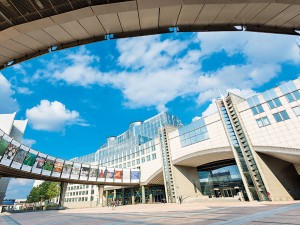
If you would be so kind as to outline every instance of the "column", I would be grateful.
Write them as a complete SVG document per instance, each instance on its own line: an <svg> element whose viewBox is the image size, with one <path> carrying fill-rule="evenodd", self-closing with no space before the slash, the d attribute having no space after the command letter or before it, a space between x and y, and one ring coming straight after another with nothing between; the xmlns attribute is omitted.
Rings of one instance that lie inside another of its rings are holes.
<svg viewBox="0 0 300 225"><path fill-rule="evenodd" d="M116 199L116 195L117 197L116 193L116 189L114 190L113 191L113 201L117 200Z"/></svg>
<svg viewBox="0 0 300 225"><path fill-rule="evenodd" d="M105 192L106 196L106 201L104 205L107 206L108 206L108 191Z"/></svg>
<svg viewBox="0 0 300 225"><path fill-rule="evenodd" d="M146 203L145 192L145 186L144 185L140 187L142 187L142 204L145 204Z"/></svg>
<svg viewBox="0 0 300 225"><path fill-rule="evenodd" d="M98 206L104 206L103 203L103 199L104 185L98 185Z"/></svg>
<svg viewBox="0 0 300 225"><path fill-rule="evenodd" d="M154 203L153 202L153 198L152 189L150 188L149 201L150 204Z"/></svg>
<svg viewBox="0 0 300 225"><path fill-rule="evenodd" d="M68 183L64 182L61 182L60 185L60 192L59 203L59 207L62 208L64 207L64 201L65 195L67 188Z"/></svg>
<svg viewBox="0 0 300 225"><path fill-rule="evenodd" d="M125 205L125 191L123 187L122 190L122 205Z"/></svg>
<svg viewBox="0 0 300 225"><path fill-rule="evenodd" d="M131 193L132 201L132 205L136 204L135 203L134 189L132 187L131 189Z"/></svg>

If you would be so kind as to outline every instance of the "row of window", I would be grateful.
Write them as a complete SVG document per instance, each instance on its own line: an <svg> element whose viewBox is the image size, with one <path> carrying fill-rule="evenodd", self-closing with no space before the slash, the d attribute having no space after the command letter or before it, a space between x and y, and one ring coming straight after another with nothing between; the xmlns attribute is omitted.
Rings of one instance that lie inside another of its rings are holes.
<svg viewBox="0 0 300 225"><path fill-rule="evenodd" d="M69 196L73 196L84 195L88 195L88 191L87 190L85 191L81 191L77 192L79 191L73 192L67 192L66 195ZM95 190L92 190L92 195L94 191Z"/></svg>
<svg viewBox="0 0 300 225"><path fill-rule="evenodd" d="M155 153L151 155L147 155L146 157L143 157L139 159L134 160L130 162L125 163L118 165L116 165L113 167L118 168L126 168L144 163L149 161L154 160L157 158L156 153Z"/></svg>
<svg viewBox="0 0 300 225"><path fill-rule="evenodd" d="M70 186L66 189L69 191L70 190L73 190L86 189L90 186L88 185L78 185L74 186ZM92 188L94 188L94 185L92 185Z"/></svg>
<svg viewBox="0 0 300 225"><path fill-rule="evenodd" d="M291 81L278 86L284 95L289 103L293 102L297 100L300 100L300 93L297 89L296 85ZM282 104L274 89L272 89L262 93L262 94L270 109L273 109L277 107L282 106ZM259 100L258 96L254 96L248 99L247 100L247 101L254 115L264 112L262 105Z"/></svg>
<svg viewBox="0 0 300 225"><path fill-rule="evenodd" d="M278 122L284 121L290 119L290 118L286 110L282 110L284 111L278 112L273 114L275 120ZM256 120L259 127L264 127L270 125L270 122L267 116L260 118ZM296 107L294 107L293 110L297 116L300 116L300 107L298 106Z"/></svg>
<svg viewBox="0 0 300 225"><path fill-rule="evenodd" d="M88 197L78 197L74 198L65 198L65 202L81 202L88 201ZM90 198L90 201L93 201L94 199L94 198L92 195Z"/></svg>

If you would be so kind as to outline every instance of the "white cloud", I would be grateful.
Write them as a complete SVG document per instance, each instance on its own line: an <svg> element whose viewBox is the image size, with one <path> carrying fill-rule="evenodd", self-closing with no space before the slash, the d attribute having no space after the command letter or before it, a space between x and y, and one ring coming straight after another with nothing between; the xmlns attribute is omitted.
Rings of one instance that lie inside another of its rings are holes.
<svg viewBox="0 0 300 225"><path fill-rule="evenodd" d="M53 131L62 131L66 125L67 126L74 125L74 124L86 126L87 125L80 117L79 113L75 110L71 111L67 109L65 105L58 101L50 102L47 100L41 100L40 104L30 109L26 110L26 115L29 120L30 125L36 130Z"/></svg>
<svg viewBox="0 0 300 225"><path fill-rule="evenodd" d="M16 100L13 96L14 95L14 91L11 89L11 85L9 81L0 73L0 98L1 102L0 107L0 113L11 113L19 110L19 108L18 104Z"/></svg>
<svg viewBox="0 0 300 225"><path fill-rule="evenodd" d="M36 140L30 139L23 139L22 142L22 144L27 145L25 146L32 147L35 143L36 145Z"/></svg>
<svg viewBox="0 0 300 225"><path fill-rule="evenodd" d="M29 89L30 88L24 87L17 87L17 92L21 94L28 95L30 95L34 92Z"/></svg>
<svg viewBox="0 0 300 225"><path fill-rule="evenodd" d="M93 55L82 46L78 52L69 53L65 58L54 59L47 64L47 68L37 71L35 78L46 77L53 80L57 83L61 81L70 85L76 85L86 87L93 85L108 86L121 90L125 99L125 106L130 108L149 107L155 107L159 111L167 111L166 104L178 97L183 97L191 95L198 95L196 102L201 105L217 97L220 91L225 92L230 89L255 89L272 80L281 70L281 64L286 62L294 64L300 63L297 44L294 37L284 35L264 34L245 32L220 32L216 33L197 33L189 40L183 40L163 39L161 35L117 40L117 49L120 55L116 60L112 59L112 63L116 63L117 68L113 71L106 72L98 67L99 58ZM203 72L202 67L203 59L207 59L214 53L224 51L229 56L238 54L246 60L240 65L228 65L216 67L213 71ZM190 45L194 46L191 51Z"/></svg>
<svg viewBox="0 0 300 225"><path fill-rule="evenodd" d="M257 62L270 64L274 64L282 62L289 61L295 63L300 63L299 50L297 46L296 37L288 35L270 34L265 33L245 32L209 32L207 33L198 33L196 38L200 41L202 50L204 55L210 55L216 52L225 51L229 55L231 55L239 53L245 55L249 63L257 63Z"/></svg>

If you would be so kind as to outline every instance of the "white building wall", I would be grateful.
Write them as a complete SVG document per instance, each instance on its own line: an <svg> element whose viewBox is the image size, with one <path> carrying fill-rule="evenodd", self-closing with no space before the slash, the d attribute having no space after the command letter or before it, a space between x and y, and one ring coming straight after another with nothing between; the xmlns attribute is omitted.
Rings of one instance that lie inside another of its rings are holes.
<svg viewBox="0 0 300 225"><path fill-rule="evenodd" d="M300 100L289 103L286 98L282 93L278 87L275 89L277 96L281 96L279 98L282 104L282 106L272 109L271 110L261 94L257 96L262 104L264 112L257 115L253 115L251 109L246 101L238 105L238 109L246 129L246 131L250 138L251 142L254 147L260 146L277 147L299 149L299 155L300 153L300 140L299 136L300 132L300 117L297 117L292 108L296 106L300 106ZM290 118L290 119L283 121L277 123L273 115L273 114L285 110L286 110ZM271 124L267 126L260 128L255 120L267 116ZM295 81L296 86L300 89L300 80Z"/></svg>
<svg viewBox="0 0 300 225"><path fill-rule="evenodd" d="M220 117L219 113L217 113L212 115L205 118L204 119L207 127L209 139L184 147L181 147L179 135L179 130L172 131L174 132L169 133L169 140L172 158L172 162L179 163L180 158L184 158L188 155L191 155L191 161L193 158L194 154L199 154L200 156L202 151L205 155L209 150L210 152L217 151L214 153L218 154L218 151L227 151L229 156L230 155L233 157L228 139L223 125ZM194 161L190 166L195 166ZM199 165L202 163L199 161ZM189 166L187 163L186 166Z"/></svg>

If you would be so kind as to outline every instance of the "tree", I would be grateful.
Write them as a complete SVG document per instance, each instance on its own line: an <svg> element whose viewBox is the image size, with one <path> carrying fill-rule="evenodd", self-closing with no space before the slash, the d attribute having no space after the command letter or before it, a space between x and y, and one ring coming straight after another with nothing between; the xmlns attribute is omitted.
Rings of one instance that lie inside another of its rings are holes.
<svg viewBox="0 0 300 225"><path fill-rule="evenodd" d="M60 192L59 185L57 182L44 181L43 183L36 187L33 187L30 193L27 197L27 202L29 203L47 201L45 200L50 200L58 196Z"/></svg>

